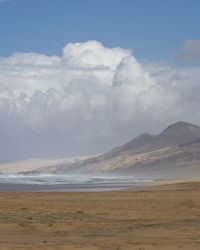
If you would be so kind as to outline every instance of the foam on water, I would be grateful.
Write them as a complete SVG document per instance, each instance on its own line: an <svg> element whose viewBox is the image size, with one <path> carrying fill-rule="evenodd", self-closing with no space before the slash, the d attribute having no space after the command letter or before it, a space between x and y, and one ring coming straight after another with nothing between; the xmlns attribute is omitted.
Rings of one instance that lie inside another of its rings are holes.
<svg viewBox="0 0 200 250"><path fill-rule="evenodd" d="M101 184L114 183L133 182L135 183L143 181L151 181L144 178L137 178L133 176L100 176L78 175L69 175L47 174L43 174L31 175L23 174L15 173L17 174L11 173L0 173L0 184L24 184L29 185L27 184L36 185L47 185L68 184Z"/></svg>

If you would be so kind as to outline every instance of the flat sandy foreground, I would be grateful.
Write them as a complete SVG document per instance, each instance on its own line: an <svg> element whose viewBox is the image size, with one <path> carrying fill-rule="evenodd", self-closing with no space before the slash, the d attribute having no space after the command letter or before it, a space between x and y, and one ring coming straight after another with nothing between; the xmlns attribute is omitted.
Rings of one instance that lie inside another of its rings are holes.
<svg viewBox="0 0 200 250"><path fill-rule="evenodd" d="M200 181L189 181L184 183L173 183L150 187L141 188L125 191L101 192L56 192L42 193L20 192L17 193L5 192L0 193L0 249L4 250L11 249L46 249L66 249L71 250L75 249L88 250L107 249L118 250L139 249L137 250L150 249L180 249L193 250L200 249Z"/></svg>

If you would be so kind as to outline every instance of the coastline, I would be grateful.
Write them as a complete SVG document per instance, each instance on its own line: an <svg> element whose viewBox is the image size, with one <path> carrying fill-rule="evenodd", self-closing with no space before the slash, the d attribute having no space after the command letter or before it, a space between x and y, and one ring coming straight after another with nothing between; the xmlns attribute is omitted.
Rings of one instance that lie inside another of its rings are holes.
<svg viewBox="0 0 200 250"><path fill-rule="evenodd" d="M120 190L126 190L124 189L134 188L142 185L140 182L139 184L132 182L117 182L115 183L109 183L89 184L48 184L50 185L44 184L40 185L36 184L0 184L0 192L96 192Z"/></svg>
<svg viewBox="0 0 200 250"><path fill-rule="evenodd" d="M162 179L158 180L146 181L133 182L129 181L125 182L117 182L107 183L109 182L103 183L97 183L63 184L15 184L17 183L12 184L12 183L5 184L0 183L0 192L104 192L133 190L133 191L139 188L168 185L173 184L193 182L200 182L200 180L198 179Z"/></svg>

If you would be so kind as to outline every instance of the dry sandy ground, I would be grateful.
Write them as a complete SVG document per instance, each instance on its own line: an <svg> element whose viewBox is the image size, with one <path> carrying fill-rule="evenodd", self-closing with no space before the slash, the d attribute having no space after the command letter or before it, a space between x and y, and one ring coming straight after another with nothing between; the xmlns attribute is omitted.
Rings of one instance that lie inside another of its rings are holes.
<svg viewBox="0 0 200 250"><path fill-rule="evenodd" d="M178 183L151 187L147 187L135 190L106 192L74 193L30 193L26 192L10 193L0 193L0 249L4 250L11 249L42 249L46 250L51 249L71 250L76 249L93 250L102 249L120 250L169 249L176 249L195 250L200 249L200 182L188 182L184 183Z"/></svg>

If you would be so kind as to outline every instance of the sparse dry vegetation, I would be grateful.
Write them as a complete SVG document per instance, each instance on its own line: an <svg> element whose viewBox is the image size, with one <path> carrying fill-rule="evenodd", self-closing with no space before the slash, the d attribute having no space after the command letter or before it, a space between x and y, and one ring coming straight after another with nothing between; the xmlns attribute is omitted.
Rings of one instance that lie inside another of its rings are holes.
<svg viewBox="0 0 200 250"><path fill-rule="evenodd" d="M143 188L125 191L80 193L25 193L21 192L17 193L0 193L0 249L5 250L10 249L73 249L97 250L104 249L118 250L147 249L176 249L195 250L200 249L200 182L192 182L188 181L185 183L181 183Z"/></svg>

